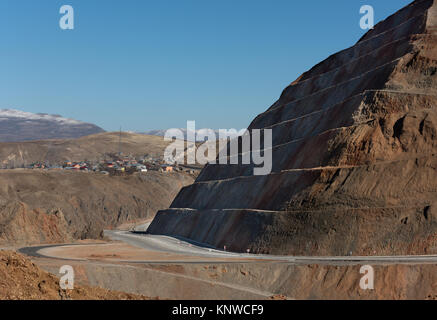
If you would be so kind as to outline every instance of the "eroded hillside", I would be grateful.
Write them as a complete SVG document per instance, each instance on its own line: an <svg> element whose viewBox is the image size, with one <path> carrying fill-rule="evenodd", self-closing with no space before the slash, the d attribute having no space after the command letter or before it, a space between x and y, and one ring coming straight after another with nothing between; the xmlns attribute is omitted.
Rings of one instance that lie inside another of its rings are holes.
<svg viewBox="0 0 437 320"><path fill-rule="evenodd" d="M165 174L151 171L146 174L137 174L129 176L110 176L94 173L59 171L46 171L17 169L15 170L0 170L0 243L4 243L17 245L26 243L67 242L75 239L94 238L100 238L105 228L114 228L124 223L152 218L158 210L168 207L174 197L182 187L193 182L193 177L183 173L171 173Z"/></svg>

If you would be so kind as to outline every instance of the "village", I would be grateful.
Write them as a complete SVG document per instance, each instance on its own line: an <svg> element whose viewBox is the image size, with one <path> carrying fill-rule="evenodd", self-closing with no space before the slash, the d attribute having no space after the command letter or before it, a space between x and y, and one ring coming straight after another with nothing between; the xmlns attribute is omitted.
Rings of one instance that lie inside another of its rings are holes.
<svg viewBox="0 0 437 320"><path fill-rule="evenodd" d="M19 168L33 170L63 170L87 172L94 172L109 175L130 175L138 172L139 173L145 174L149 171L156 171L162 173L181 172L185 172L189 174L197 174L201 169L201 167L180 165L176 163L172 165L165 163L162 159L146 155L142 157L135 157L130 155L114 154L106 154L102 160L96 161L82 160L84 161L65 161L61 163L51 163L48 161L39 161L32 163L29 165L22 165L16 166L14 162L8 161L3 161L0 166L0 170L17 169Z"/></svg>

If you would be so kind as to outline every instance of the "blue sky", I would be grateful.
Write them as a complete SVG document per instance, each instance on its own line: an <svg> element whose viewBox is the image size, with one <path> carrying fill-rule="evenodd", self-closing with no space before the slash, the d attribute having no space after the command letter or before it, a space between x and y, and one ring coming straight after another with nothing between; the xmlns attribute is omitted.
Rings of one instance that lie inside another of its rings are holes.
<svg viewBox="0 0 437 320"><path fill-rule="evenodd" d="M289 0L110 0L0 0L0 108L15 108L25 111L57 114L97 124L107 130L117 130L122 125L123 130L140 131L186 126L186 120L196 120L196 128L245 128L255 116L269 107L279 96L284 88L302 73L330 55L355 43L364 33L359 26L361 5L368 4L374 6L376 22L381 20L412 1L406 0L315 0L311 1ZM64 4L72 5L75 11L75 30L59 29L60 8Z"/></svg>

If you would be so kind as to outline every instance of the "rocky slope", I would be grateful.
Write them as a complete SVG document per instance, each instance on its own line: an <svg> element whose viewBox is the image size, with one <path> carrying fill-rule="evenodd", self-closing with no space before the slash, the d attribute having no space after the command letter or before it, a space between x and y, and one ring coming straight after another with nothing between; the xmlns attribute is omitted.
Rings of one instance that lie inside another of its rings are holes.
<svg viewBox="0 0 437 320"><path fill-rule="evenodd" d="M92 134L104 132L104 130L96 125L72 119L64 118L58 115L38 114L8 109L0 109L0 142L23 141L50 139L59 139L76 138Z"/></svg>
<svg viewBox="0 0 437 320"><path fill-rule="evenodd" d="M58 171L18 170L0 170L0 244L19 245L39 243L57 243L68 242L76 239L95 238L101 238L103 229L110 229L121 225L127 222L139 221L152 218L158 210L168 207L175 196L182 187L193 182L191 176L181 173L161 174L157 172L149 172L145 175L136 174L132 176L108 176L92 173Z"/></svg>
<svg viewBox="0 0 437 320"><path fill-rule="evenodd" d="M273 129L273 167L271 175L253 177L253 165L207 165L194 184L183 189L173 202L170 209L159 212L149 229L149 233L177 235L222 248L226 245L230 250L302 255L412 254L437 253L437 74L437 0L418 0L378 24L355 45L328 58L305 73L285 89L277 102L253 120L249 129Z"/></svg>
<svg viewBox="0 0 437 320"><path fill-rule="evenodd" d="M29 260L21 255L10 251L0 251L0 300L97 300L145 300L146 297L103 289L86 286L77 286L72 290L61 290L59 284L59 279L52 275L42 270Z"/></svg>

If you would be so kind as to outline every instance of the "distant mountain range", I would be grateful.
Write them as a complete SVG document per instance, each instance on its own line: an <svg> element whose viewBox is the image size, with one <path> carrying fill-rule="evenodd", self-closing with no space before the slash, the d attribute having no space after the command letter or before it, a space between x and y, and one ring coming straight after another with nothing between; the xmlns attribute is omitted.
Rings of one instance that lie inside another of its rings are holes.
<svg viewBox="0 0 437 320"><path fill-rule="evenodd" d="M213 140L218 140L219 138L219 130L207 129L201 129L193 131L189 131L185 128L178 128L180 129L177 129L182 131L184 135L184 139L187 140L198 142L203 142L208 140L209 139L205 138L208 134L214 134L216 138L217 139L210 139ZM141 134L151 135L164 137L167 130L150 130L145 132L141 132ZM188 139L188 133L190 133L190 137L195 137L195 139ZM239 136L237 133L236 135L232 135L231 138L235 138L235 137Z"/></svg>
<svg viewBox="0 0 437 320"><path fill-rule="evenodd" d="M64 139L77 138L93 134L105 132L103 129L93 124L72 119L64 118L59 115L52 115L40 113L33 113L10 109L0 109L0 142L14 142L40 140L55 139Z"/></svg>
<svg viewBox="0 0 437 320"><path fill-rule="evenodd" d="M0 142L15 142L34 141L56 139L73 139L91 135L105 132L106 131L94 124L80 121L73 119L65 118L59 115L55 115L42 113L33 113L10 109L0 109ZM202 129L190 131L185 128L180 128L184 136L184 140L189 140L197 142L203 142L208 140L208 133L215 135L215 139L209 139L213 141L219 139L219 130L207 129ZM167 130L162 129L152 130L142 132L131 132L146 135L164 137ZM230 136L234 139L238 134Z"/></svg>

